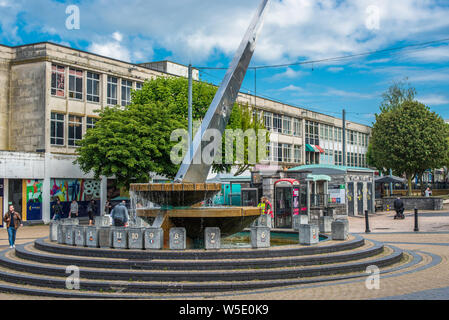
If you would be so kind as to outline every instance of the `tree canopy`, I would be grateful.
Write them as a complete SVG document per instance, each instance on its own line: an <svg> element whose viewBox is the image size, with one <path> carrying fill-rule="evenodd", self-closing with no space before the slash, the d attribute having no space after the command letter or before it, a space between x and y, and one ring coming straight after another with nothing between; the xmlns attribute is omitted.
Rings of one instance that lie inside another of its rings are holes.
<svg viewBox="0 0 449 320"><path fill-rule="evenodd" d="M370 164L383 171L391 168L396 175L404 175L408 178L409 194L411 194L411 181L415 176L420 175L427 169L441 168L444 164L444 160L448 157L449 147L448 139L449 135L448 127L440 116L418 101L405 99L396 105L391 105L387 108L382 108L382 112L376 116L376 122L373 128L371 142L369 147L368 160Z"/></svg>
<svg viewBox="0 0 449 320"><path fill-rule="evenodd" d="M158 78L145 82L141 90L132 92L132 104L126 107L107 107L98 113L100 117L94 128L88 130L83 139L79 143L77 162L85 173L93 171L97 179L101 176L111 177L116 176L118 185L122 187L128 187L130 183L145 183L149 181L149 176L151 172L165 176L170 179L174 178L180 166L172 163L170 153L173 147L178 142L170 142L170 136L173 131L179 129L188 129L188 79L171 77L169 78ZM193 82L193 118L200 121L204 116L217 91L217 87L203 82ZM233 110L228 127L233 129L240 128L245 131L247 128L262 129L263 125L259 122L248 120L249 107L236 105ZM214 166L214 171L219 172L231 170L229 166ZM250 167L245 164L239 164L239 172Z"/></svg>

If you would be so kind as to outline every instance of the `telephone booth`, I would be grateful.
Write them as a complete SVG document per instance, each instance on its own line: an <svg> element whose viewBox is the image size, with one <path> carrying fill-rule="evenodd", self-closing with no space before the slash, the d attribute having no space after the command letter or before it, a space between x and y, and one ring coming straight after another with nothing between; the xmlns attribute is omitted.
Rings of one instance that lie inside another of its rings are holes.
<svg viewBox="0 0 449 320"><path fill-rule="evenodd" d="M274 206L275 224L275 228L293 228L293 215L307 214L307 190L305 185L301 185L299 181L294 179L281 179L275 183L274 187L275 189L275 202Z"/></svg>

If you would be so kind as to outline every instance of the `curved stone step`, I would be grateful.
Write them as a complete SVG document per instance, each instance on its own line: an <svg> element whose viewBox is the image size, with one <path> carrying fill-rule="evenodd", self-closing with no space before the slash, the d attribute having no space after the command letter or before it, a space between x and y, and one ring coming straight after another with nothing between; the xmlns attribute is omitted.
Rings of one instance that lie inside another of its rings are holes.
<svg viewBox="0 0 449 320"><path fill-rule="evenodd" d="M199 250L177 251L124 250L76 247L47 242L46 239L39 239L35 241L35 247L39 250L57 254L76 256L123 259L136 260L210 260L270 258L312 255L330 253L354 249L365 245L365 241L360 235L351 235L354 237L352 240L329 244L323 243L316 246L299 246L273 247L269 249L257 249L227 250L211 251Z"/></svg>
<svg viewBox="0 0 449 320"><path fill-rule="evenodd" d="M325 282L367 277L364 269L361 273L348 275L327 277L322 277L307 279L292 279L273 281L274 280L256 281L223 282L203 283L170 283L166 284L156 283L141 283L125 282L103 281L102 282L80 279L80 289L84 291L101 291L110 292L101 294L90 292L82 292L78 291L62 290L66 287L65 278L60 278L40 276L36 276L25 274L16 274L3 270L0 273L0 280L16 284L14 285L5 285L0 283L0 291L4 291L27 294L73 298L88 298L133 299L146 298L143 296L129 295L132 293L206 293L260 289ZM402 251L393 248L392 256L402 255ZM51 288L43 294L40 287ZM27 284L27 288L16 286L24 283ZM115 293L110 293L114 291L120 292L119 294Z"/></svg>
<svg viewBox="0 0 449 320"><path fill-rule="evenodd" d="M231 271L226 272L213 270L214 271L197 271L193 272L177 271L137 271L129 270L125 271L121 270L105 270L80 268L80 277L88 279L105 280L142 281L183 282L231 281L272 280L301 278L364 271L368 266L373 265L380 267L388 266L401 260L402 256L402 252L396 251L383 257L369 259L365 261L354 261L343 264L337 264L299 268L295 267L264 270L259 269ZM0 253L0 265L16 270L30 273L62 277L66 276L66 268L63 266L51 266L20 261L7 257L6 252Z"/></svg>
<svg viewBox="0 0 449 320"><path fill-rule="evenodd" d="M46 264L65 265L75 265L79 267L114 269L137 270L210 270L210 269L221 270L254 269L261 268L268 269L286 267L304 266L345 262L371 257L380 254L383 250L383 246L377 243L369 247L358 250L339 253L293 257L289 257L250 259L226 260L221 261L217 260L151 260L147 261L137 260L111 259L98 259L66 255L62 256L47 254L44 252L35 252L28 250L25 245L18 245L15 252L16 256L22 259Z"/></svg>

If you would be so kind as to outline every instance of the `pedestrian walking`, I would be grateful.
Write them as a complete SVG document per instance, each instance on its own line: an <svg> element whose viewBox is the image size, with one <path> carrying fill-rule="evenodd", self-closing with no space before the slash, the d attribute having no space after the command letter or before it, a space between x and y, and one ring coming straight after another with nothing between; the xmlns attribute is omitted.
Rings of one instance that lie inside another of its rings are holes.
<svg viewBox="0 0 449 320"><path fill-rule="evenodd" d="M60 200L61 199L57 199L56 204L53 205L54 217L54 219L55 221L60 220L63 218L63 209Z"/></svg>
<svg viewBox="0 0 449 320"><path fill-rule="evenodd" d="M89 226L92 226L94 223L94 217L96 214L96 209L97 211L95 200L91 200L87 208L87 212L89 217Z"/></svg>
<svg viewBox="0 0 449 320"><path fill-rule="evenodd" d="M111 213L111 217L113 221L114 226L118 227L122 227L126 226L129 220L129 216L128 211L126 207L126 202L124 201L122 202L116 206L114 208Z"/></svg>
<svg viewBox="0 0 449 320"><path fill-rule="evenodd" d="M20 214L14 211L14 206L10 204L8 212L4 216L7 227L10 248L15 248L15 246L16 234L19 227L23 226L22 221Z"/></svg>
<svg viewBox="0 0 449 320"><path fill-rule="evenodd" d="M73 200L70 207L69 218L72 218L74 215L74 217L78 217L78 214L79 208L78 204L76 200Z"/></svg>

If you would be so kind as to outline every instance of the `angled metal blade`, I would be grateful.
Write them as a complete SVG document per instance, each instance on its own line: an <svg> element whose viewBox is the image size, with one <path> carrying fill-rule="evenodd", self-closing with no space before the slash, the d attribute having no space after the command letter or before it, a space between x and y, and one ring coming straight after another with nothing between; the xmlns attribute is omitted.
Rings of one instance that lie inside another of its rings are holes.
<svg viewBox="0 0 449 320"><path fill-rule="evenodd" d="M205 164L202 160L202 150L210 141L204 142L203 139L205 132L209 129L215 129L223 134L225 130L232 112L233 107L236 100L246 73L254 52L258 34L263 24L263 18L270 0L262 0L262 1L244 37L226 74L205 116L200 129L195 137L191 148L193 148L193 158L191 158L191 152L190 147L187 153L176 176L175 181L179 181L195 183L201 183L206 181L211 167L209 164Z"/></svg>

